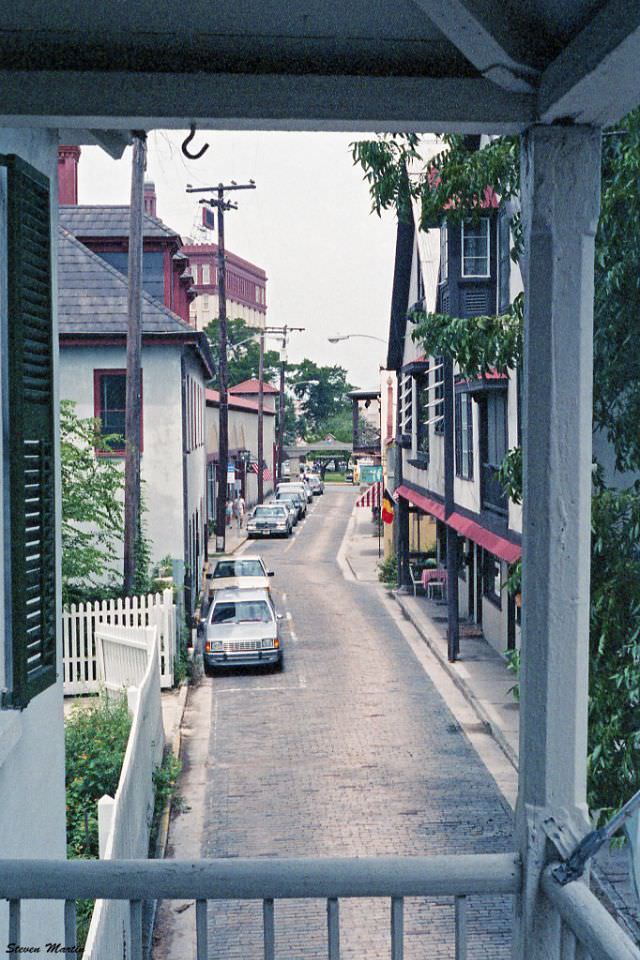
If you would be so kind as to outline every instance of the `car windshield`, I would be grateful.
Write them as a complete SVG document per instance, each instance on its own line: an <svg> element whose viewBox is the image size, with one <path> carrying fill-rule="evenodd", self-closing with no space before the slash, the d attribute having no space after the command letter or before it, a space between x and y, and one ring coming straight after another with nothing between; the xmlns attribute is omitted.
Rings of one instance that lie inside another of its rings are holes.
<svg viewBox="0 0 640 960"><path fill-rule="evenodd" d="M250 622L271 623L273 618L267 601L256 600L254 601L220 602L215 604L212 614L211 623L215 624L232 623L236 624Z"/></svg>
<svg viewBox="0 0 640 960"><path fill-rule="evenodd" d="M288 500L296 502L299 502L300 498L299 495L293 492L286 491L282 491L277 493L276 498L282 500Z"/></svg>
<svg viewBox="0 0 640 960"><path fill-rule="evenodd" d="M254 516L257 518L278 518L282 516L284 512L284 508L280 507L258 507L254 512Z"/></svg>
<svg viewBox="0 0 640 960"><path fill-rule="evenodd" d="M218 563L214 572L214 578L258 577L264 576L264 571L259 560L225 560Z"/></svg>

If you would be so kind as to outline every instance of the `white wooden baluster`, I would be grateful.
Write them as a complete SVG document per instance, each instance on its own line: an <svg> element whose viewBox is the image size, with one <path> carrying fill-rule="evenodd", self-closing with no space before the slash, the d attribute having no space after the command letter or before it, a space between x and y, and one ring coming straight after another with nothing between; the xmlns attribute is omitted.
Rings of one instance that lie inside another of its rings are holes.
<svg viewBox="0 0 640 960"><path fill-rule="evenodd" d="M265 899L263 902L263 926L264 948L264 960L274 960L275 956L275 939L274 916L274 903L273 899Z"/></svg>
<svg viewBox="0 0 640 960"><path fill-rule="evenodd" d="M339 960L340 953L339 940L339 904L337 898L329 898L327 902L328 947L328 960Z"/></svg>
<svg viewBox="0 0 640 960"><path fill-rule="evenodd" d="M130 923L131 941L129 954L130 960L143 960L142 943L142 900L130 900Z"/></svg>
<svg viewBox="0 0 640 960"><path fill-rule="evenodd" d="M395 897L391 899L391 960L403 960L403 913L404 899L400 897Z"/></svg>
<svg viewBox="0 0 640 960"><path fill-rule="evenodd" d="M64 946L70 948L76 946L76 905L75 900L65 900L64 907Z"/></svg>
<svg viewBox="0 0 640 960"><path fill-rule="evenodd" d="M466 960L467 956L466 919L467 905L467 900L466 896L455 896L455 956L456 960Z"/></svg>
<svg viewBox="0 0 640 960"><path fill-rule="evenodd" d="M20 944L20 922L21 900L11 899L9 902L9 944L15 944L17 948ZM21 955L18 952L12 950L8 955L15 958Z"/></svg>
<svg viewBox="0 0 640 960"><path fill-rule="evenodd" d="M196 900L196 956L197 960L207 960L208 953L207 934L207 901L202 899Z"/></svg>

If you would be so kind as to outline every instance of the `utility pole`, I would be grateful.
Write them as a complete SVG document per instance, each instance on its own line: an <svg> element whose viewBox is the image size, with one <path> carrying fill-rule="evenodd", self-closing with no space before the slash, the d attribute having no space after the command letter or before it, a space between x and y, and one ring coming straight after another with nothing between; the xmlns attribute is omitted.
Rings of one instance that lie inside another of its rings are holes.
<svg viewBox="0 0 640 960"><path fill-rule="evenodd" d="M261 360L263 355L263 335L274 335L282 338L283 357L281 361L280 372L279 407L277 447L277 462L276 483L282 482L282 470L284 442L285 397L286 358L283 353L286 349L288 334L292 332L303 332L306 328L284 326L267 326L261 333ZM264 402L260 400L261 393L259 393L259 418L261 417L260 404ZM261 443L261 431L259 427L259 435L258 442ZM262 385L262 375L259 381Z"/></svg>
<svg viewBox="0 0 640 960"><path fill-rule="evenodd" d="M144 207L144 174L146 167L146 133L136 132L133 139L133 144L128 251L128 321L126 345L127 362L125 412L125 492L124 515L124 570L123 582L125 595L132 595L135 589L140 531L140 464L142 310L143 219Z"/></svg>
<svg viewBox="0 0 640 960"><path fill-rule="evenodd" d="M217 478L216 519L216 552L221 553L225 552L228 461L228 406L226 285L224 234L224 214L226 210L237 209L237 204L225 199L225 192L238 190L255 189L255 183L251 181L247 184L238 184L234 183L227 185L220 183L215 187L195 188L187 185L186 193L217 191L217 197L199 201L218 210L218 241L217 264L219 315L219 450Z"/></svg>
<svg viewBox="0 0 640 960"><path fill-rule="evenodd" d="M265 336L264 329L261 329L259 339L259 377L258 412L258 449L257 453L258 461L257 487L258 491L258 503L261 504L264 499L264 477L263 472L264 450L264 434L263 430L264 414L264 386L263 382L264 374L264 356Z"/></svg>

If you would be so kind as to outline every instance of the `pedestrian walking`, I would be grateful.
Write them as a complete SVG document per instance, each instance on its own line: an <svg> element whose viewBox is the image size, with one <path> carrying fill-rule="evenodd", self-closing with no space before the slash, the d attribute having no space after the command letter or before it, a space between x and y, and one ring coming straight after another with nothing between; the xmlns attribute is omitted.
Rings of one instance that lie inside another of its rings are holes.
<svg viewBox="0 0 640 960"><path fill-rule="evenodd" d="M237 499L237 511L238 529L241 529L243 526L245 511L245 501L240 492Z"/></svg>
<svg viewBox="0 0 640 960"><path fill-rule="evenodd" d="M226 523L227 527L230 527L232 523L232 518L233 512L232 502L228 500L226 504Z"/></svg>

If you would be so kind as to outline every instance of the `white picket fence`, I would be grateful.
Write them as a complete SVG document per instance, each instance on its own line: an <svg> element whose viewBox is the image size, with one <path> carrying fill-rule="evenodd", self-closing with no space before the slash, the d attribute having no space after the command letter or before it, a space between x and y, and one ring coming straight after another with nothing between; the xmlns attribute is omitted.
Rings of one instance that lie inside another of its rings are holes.
<svg viewBox="0 0 640 960"><path fill-rule="evenodd" d="M177 652L177 623L176 610L171 589L166 589L161 593L77 604L64 608L62 618L63 642L63 686L65 695L81 695L98 692L100 686L95 633L99 624L128 628L157 627L161 684L161 688L169 688L173 685L174 663Z"/></svg>
<svg viewBox="0 0 640 960"><path fill-rule="evenodd" d="M164 740L160 689L158 632L155 626L139 628L110 626L99 626L96 633L100 671L100 678L108 690L126 687L132 723L117 790L113 798L105 796L98 802L98 813L100 840L100 858L107 860L139 860L147 858L154 803L153 773L162 762ZM131 955L131 939L129 905L125 900L96 900L83 956L84 960L113 960Z"/></svg>

